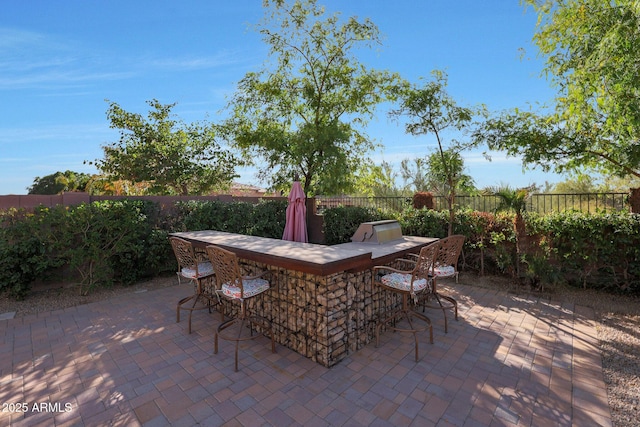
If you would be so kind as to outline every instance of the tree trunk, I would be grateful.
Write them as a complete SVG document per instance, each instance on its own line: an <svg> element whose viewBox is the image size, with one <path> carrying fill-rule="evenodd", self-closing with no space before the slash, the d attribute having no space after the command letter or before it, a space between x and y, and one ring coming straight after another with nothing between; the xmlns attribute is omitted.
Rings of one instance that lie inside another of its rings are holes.
<svg viewBox="0 0 640 427"><path fill-rule="evenodd" d="M454 209L455 203L455 194L452 189L450 194L448 198L449 206L449 217L448 236L454 235L453 234L453 225L455 218L455 213Z"/></svg>
<svg viewBox="0 0 640 427"><path fill-rule="evenodd" d="M518 212L515 217L514 224L515 231L516 237L516 274L518 278L521 275L520 266L521 257L524 249L526 248L527 240L525 223L522 214Z"/></svg>

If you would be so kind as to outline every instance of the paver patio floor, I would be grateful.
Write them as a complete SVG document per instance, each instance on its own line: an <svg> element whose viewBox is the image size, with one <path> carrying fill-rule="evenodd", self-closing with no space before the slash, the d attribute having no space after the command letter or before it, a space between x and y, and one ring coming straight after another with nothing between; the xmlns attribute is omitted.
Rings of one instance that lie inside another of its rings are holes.
<svg viewBox="0 0 640 427"><path fill-rule="evenodd" d="M175 302L189 291L187 286L176 286L42 314L0 321L0 426L110 426L196 426L433 426L610 426L611 420L592 310L586 308L520 297L503 292L461 284L449 286L460 302L460 321L449 321L449 334L445 334L441 310L427 310L434 326L434 345L429 344L426 334L420 344L421 361L415 363L412 335L385 331L377 349L373 342L329 370L278 344L276 354L271 353L268 339L263 337L241 344L240 372L233 371L233 343L221 341L219 354L213 355L213 331L219 320L218 313L194 312L193 334L186 334L186 319L175 323Z"/></svg>

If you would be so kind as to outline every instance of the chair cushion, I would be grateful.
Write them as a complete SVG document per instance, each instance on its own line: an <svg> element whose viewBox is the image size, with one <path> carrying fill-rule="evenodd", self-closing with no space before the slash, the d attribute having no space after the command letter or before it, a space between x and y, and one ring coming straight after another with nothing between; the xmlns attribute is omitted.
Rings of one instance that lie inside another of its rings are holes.
<svg viewBox="0 0 640 427"><path fill-rule="evenodd" d="M199 262L198 265L198 271L199 277L207 276L214 272L212 264L209 262ZM189 268L182 268L181 273L184 277L192 279L196 278L196 273L195 269Z"/></svg>
<svg viewBox="0 0 640 427"><path fill-rule="evenodd" d="M222 284L222 291L225 296L236 299L249 298L259 294L269 289L270 286L268 281L264 279L257 278L255 279L244 279L242 283L243 283L244 295L242 295L239 287L231 285L228 283Z"/></svg>
<svg viewBox="0 0 640 427"><path fill-rule="evenodd" d="M455 268L452 266L437 266L434 268L433 275L436 277L450 277L455 276Z"/></svg>
<svg viewBox="0 0 640 427"><path fill-rule="evenodd" d="M385 275L380 278L380 281L386 286L394 288L403 291L411 291L411 281L412 275L410 274L393 272ZM426 279L418 279L413 282L413 288L414 292L422 291L430 285Z"/></svg>

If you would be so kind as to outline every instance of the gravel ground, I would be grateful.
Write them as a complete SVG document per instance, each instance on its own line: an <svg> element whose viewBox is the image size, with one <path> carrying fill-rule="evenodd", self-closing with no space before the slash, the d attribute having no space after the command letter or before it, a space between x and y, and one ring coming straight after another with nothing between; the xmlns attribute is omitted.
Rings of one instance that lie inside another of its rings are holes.
<svg viewBox="0 0 640 427"><path fill-rule="evenodd" d="M600 340L603 357L603 371L608 393L609 404L615 426L638 426L640 422L640 315L634 315L610 313L604 313L600 318L600 323L598 327L598 336Z"/></svg>
<svg viewBox="0 0 640 427"><path fill-rule="evenodd" d="M566 301L593 308L598 321L597 332L602 352L603 370L614 427L637 427L640 419L640 298L621 297L592 291L585 291L562 288L546 289L544 294L535 294L541 298L550 298L556 301ZM107 289L96 289L87 296L80 296L76 288L62 287L33 291L25 301L15 301L0 293L0 320L6 312L14 312L16 317L98 301L127 293L158 289L178 284L175 275L157 278L128 287L115 287ZM461 274L460 283L465 283L465 279L477 286L498 287L510 293L525 293L523 289L506 279L491 277L480 278Z"/></svg>
<svg viewBox="0 0 640 427"><path fill-rule="evenodd" d="M168 286L177 285L177 276L172 275L165 277L159 277L148 281L140 282L132 286L124 287L120 286L93 289L88 295L84 296L80 295L79 289L76 287L49 285L45 289L36 286L24 301L16 301L8 297L7 293L0 293L0 319L3 313L11 312L15 312L15 317L23 316L33 314L44 311L51 311L88 303L96 302L124 294L146 290L160 289Z"/></svg>

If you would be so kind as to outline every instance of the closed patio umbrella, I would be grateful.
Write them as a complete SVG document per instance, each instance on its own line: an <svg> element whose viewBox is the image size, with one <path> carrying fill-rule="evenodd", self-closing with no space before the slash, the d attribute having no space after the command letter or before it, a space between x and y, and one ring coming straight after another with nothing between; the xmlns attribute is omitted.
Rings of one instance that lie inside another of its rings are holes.
<svg viewBox="0 0 640 427"><path fill-rule="evenodd" d="M306 206L305 201L306 197L300 182L295 180L288 198L289 202L286 211L286 223L282 239L291 241L304 242L308 242L306 222Z"/></svg>

